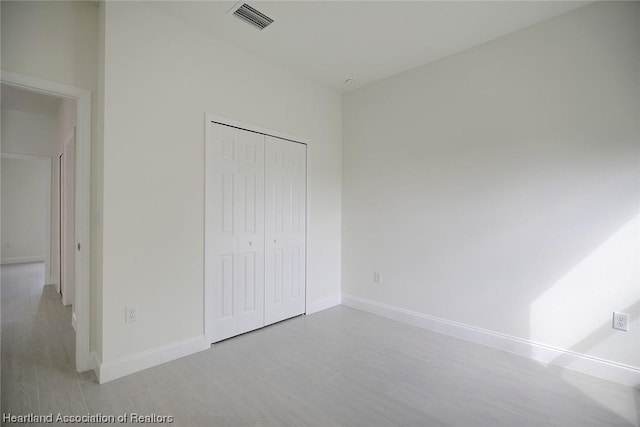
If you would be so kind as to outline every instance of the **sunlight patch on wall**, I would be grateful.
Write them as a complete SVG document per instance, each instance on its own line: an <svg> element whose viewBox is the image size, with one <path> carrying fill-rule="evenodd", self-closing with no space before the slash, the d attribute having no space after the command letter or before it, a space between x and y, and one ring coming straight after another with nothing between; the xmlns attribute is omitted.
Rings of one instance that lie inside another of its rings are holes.
<svg viewBox="0 0 640 427"><path fill-rule="evenodd" d="M609 360L613 360L636 367L640 366L640 349L637 344L640 326L640 214L613 235L532 303L530 313L530 340L575 352ZM633 408L634 393L632 389L612 384L610 386L619 388L612 393L602 393L600 383L595 383L583 375L570 371L564 371L563 380L605 407L632 423L638 422L634 414L628 413L628 408ZM613 310L628 312L631 318L630 332L612 330L612 314ZM571 356L562 361L561 357L548 362L570 368L577 362Z"/></svg>
<svg viewBox="0 0 640 427"><path fill-rule="evenodd" d="M637 329L637 303L640 299L640 214L614 234L580 263L573 268L531 304L530 317L530 340L580 353L611 360L613 355L609 350L613 341L629 350L622 360L619 348L614 360L633 366L640 366L640 351L634 343L633 328ZM631 310L631 332L620 332L612 329L612 312Z"/></svg>

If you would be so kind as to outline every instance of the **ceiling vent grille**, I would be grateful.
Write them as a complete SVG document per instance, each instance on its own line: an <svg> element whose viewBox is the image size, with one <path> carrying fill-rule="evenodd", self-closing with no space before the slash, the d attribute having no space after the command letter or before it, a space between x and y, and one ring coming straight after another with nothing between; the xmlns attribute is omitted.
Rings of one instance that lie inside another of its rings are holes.
<svg viewBox="0 0 640 427"><path fill-rule="evenodd" d="M234 11L233 15L242 20L261 30L262 30L274 22L272 19L245 3L244 3Z"/></svg>

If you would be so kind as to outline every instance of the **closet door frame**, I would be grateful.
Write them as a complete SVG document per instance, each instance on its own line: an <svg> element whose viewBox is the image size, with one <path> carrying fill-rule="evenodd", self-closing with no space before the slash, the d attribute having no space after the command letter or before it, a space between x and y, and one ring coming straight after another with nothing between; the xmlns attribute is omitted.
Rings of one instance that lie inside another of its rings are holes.
<svg viewBox="0 0 640 427"><path fill-rule="evenodd" d="M207 170L214 167L207 154L207 147L210 136L211 128L210 124L214 123L228 126L264 135L278 138L305 145L308 149L309 143L308 139L257 126L210 113L205 113L204 171L204 192L205 204L204 227L205 234L204 249L204 330L205 336L209 343L213 343L213 318L214 308L213 303L214 291L211 278L211 264L213 256L210 243L214 237L212 224L208 224L212 217L211 213L213 201L207 189ZM304 264L307 271L308 211L307 201L308 197L308 180L305 178L305 257ZM304 313L306 314L308 305L307 300L309 293L305 290L305 306ZM305 277L305 289L307 282ZM304 169L307 171L307 164ZM308 156L305 161L308 162Z"/></svg>

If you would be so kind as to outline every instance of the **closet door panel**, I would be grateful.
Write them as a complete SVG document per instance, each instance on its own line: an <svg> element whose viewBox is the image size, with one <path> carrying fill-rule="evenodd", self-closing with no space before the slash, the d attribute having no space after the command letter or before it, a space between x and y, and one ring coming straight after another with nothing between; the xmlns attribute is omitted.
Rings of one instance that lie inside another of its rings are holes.
<svg viewBox="0 0 640 427"><path fill-rule="evenodd" d="M207 166L206 185L207 196L205 210L208 214L205 220L205 231L208 244L205 253L205 278L213 291L210 301L205 302L211 307L213 327L213 341L217 341L235 334L236 327L235 310L235 284L237 280L238 264L237 218L238 214L236 202L238 195L237 166L237 153L236 144L238 133L236 129L221 125L213 124L207 136L206 157Z"/></svg>
<svg viewBox="0 0 640 427"><path fill-rule="evenodd" d="M271 324L286 318L286 298L287 290L285 261L286 257L286 188L287 180L285 164L286 145L281 142L270 137L266 137L265 148L265 258L265 325Z"/></svg>
<svg viewBox="0 0 640 427"><path fill-rule="evenodd" d="M289 141L267 136L265 147L265 169L266 181L265 201L266 272L265 281L265 323L269 324L304 313L305 309L306 221L306 146Z"/></svg>
<svg viewBox="0 0 640 427"><path fill-rule="evenodd" d="M264 323L264 136L253 132L239 130L237 145L238 153L238 179L240 183L238 191L238 246L240 261L237 288L236 310L238 323L238 334L262 327Z"/></svg>
<svg viewBox="0 0 640 427"><path fill-rule="evenodd" d="M206 243L205 258L205 279L212 290L211 301L206 301L211 311L211 341L215 342L264 326L264 135L212 123L207 136L206 159L207 166L205 208L207 215L205 222Z"/></svg>

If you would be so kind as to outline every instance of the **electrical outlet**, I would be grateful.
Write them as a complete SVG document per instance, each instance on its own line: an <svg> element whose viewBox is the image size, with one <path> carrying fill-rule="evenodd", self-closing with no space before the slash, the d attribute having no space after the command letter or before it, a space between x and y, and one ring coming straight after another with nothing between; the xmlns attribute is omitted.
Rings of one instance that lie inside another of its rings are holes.
<svg viewBox="0 0 640 427"><path fill-rule="evenodd" d="M137 320L137 308L134 306L128 306L130 307L125 307L125 322L127 323L136 322Z"/></svg>
<svg viewBox="0 0 640 427"><path fill-rule="evenodd" d="M628 331L629 315L625 313L621 313L615 312L613 314L613 328L619 330L624 331Z"/></svg>
<svg viewBox="0 0 640 427"><path fill-rule="evenodd" d="M374 272L374 282L380 284L382 283L381 273L379 272Z"/></svg>

